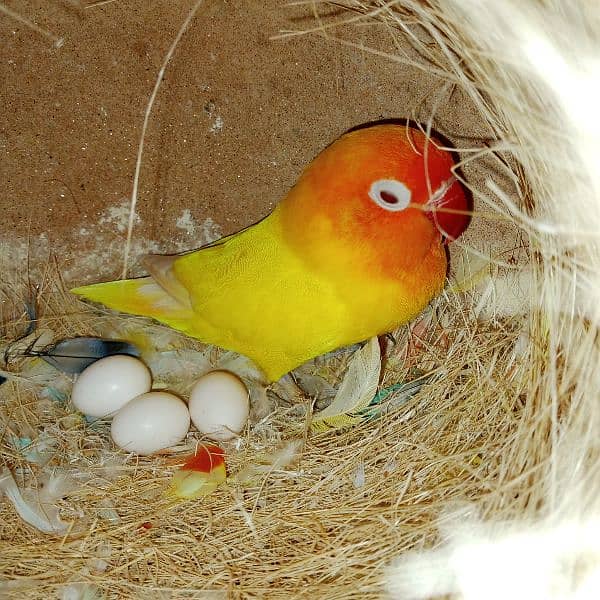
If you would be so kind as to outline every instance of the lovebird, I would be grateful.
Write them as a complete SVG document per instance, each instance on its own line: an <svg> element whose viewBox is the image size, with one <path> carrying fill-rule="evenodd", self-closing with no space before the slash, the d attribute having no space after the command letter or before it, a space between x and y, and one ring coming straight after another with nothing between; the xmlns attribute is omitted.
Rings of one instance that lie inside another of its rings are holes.
<svg viewBox="0 0 600 600"><path fill-rule="evenodd" d="M266 218L239 232L185 254L146 257L144 265L150 276L79 287L71 292L124 313L147 316L200 340L250 357L271 382L316 356L386 333L416 317L443 288L447 271L447 254L444 244L459 237L469 222L467 193L453 174L454 156L416 128L397 124L381 124L349 131L324 149L305 169L295 185Z"/></svg>

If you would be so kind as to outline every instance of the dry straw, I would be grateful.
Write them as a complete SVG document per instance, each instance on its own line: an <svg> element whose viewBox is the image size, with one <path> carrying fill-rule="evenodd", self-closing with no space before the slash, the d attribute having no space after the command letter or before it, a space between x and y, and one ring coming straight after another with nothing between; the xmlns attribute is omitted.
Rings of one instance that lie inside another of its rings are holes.
<svg viewBox="0 0 600 600"><path fill-rule="evenodd" d="M185 452L147 459L117 453L108 440L106 424L87 424L60 395L68 392L69 382L37 363L19 357L19 346L9 346L6 384L1 386L2 459L22 489L34 488L52 473L66 475L70 482L64 499L56 500L66 531L57 537L42 534L18 519L10 502L1 503L0 583L3 597L122 598L376 598L389 593L400 598L453 594L469 598L592 598L598 582L598 519L600 511L598 324L599 320L600 145L597 92L600 12L592 2L399 1L309 3L317 17L311 31L356 46L347 26L381 27L391 34L389 48L370 48L384 60L409 61L440 81L440 89L460 88L471 100L489 130L489 144L462 154L471 167L490 160L515 183L516 192L508 193L482 167L474 189L477 219L490 212L515 223L515 240L525 239L530 296L523 314L503 298L511 292L509 255L498 258L466 293L447 292L435 302L422 326L397 332L382 385L410 379L423 372L439 374L420 393L384 417L340 432L309 433L312 401L280 387L260 398L246 435L227 448L230 483L205 500L173 504L163 493ZM77 334L131 334L142 328L139 321L92 310L64 293L55 265L49 265L38 290L38 333L47 329L54 338ZM2 322L5 347L26 325L21 302L31 294L29 281L16 275L2 286ZM156 326L149 334L156 347L197 352L215 365L221 354ZM309 371L338 385L348 354L317 360Z"/></svg>

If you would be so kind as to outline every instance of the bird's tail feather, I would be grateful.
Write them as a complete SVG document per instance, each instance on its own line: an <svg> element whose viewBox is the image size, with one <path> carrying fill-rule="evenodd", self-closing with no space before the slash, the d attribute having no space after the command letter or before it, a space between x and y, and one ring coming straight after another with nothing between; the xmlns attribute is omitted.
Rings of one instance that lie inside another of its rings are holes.
<svg viewBox="0 0 600 600"><path fill-rule="evenodd" d="M99 303L116 310L130 314L151 317L159 321L183 331L187 330L193 313L191 308L183 304L177 299L168 293L150 277L122 280L79 287L71 290L71 292L87 300Z"/></svg>

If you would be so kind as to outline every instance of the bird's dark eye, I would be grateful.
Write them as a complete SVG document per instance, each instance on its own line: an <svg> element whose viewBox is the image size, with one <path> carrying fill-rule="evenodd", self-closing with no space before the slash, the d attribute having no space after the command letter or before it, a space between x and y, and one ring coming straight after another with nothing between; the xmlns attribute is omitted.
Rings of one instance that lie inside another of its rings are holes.
<svg viewBox="0 0 600 600"><path fill-rule="evenodd" d="M400 200L393 193L383 190L381 191L380 192L380 196L381 200L388 204L398 204Z"/></svg>
<svg viewBox="0 0 600 600"><path fill-rule="evenodd" d="M411 192L403 183L396 180L388 179L383 179L373 182L369 190L369 197L379 206L389 211L395 212L404 210L409 206L411 198Z"/></svg>

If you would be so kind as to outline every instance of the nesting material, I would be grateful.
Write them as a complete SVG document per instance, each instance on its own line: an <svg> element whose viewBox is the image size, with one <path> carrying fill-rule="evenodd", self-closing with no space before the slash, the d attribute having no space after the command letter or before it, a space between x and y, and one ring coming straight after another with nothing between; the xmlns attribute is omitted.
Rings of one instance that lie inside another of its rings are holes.
<svg viewBox="0 0 600 600"><path fill-rule="evenodd" d="M3 456L20 487L35 500L42 475L63 469L77 485L53 503L65 527L51 537L18 519L13 504L2 502L3 539L8 540L1 557L3 573L22 573L14 593L56 593L65 586L83 583L129 598L139 590L198 589L261 595L271 588L290 594L315 577L334 577L341 589L349 590L359 579L369 595L382 593L384 568L393 555L416 544L449 500L486 499L492 506L501 506L503 495L489 482L498 481L504 471L502 449L518 435L527 383L527 356L514 354L520 326L473 322L457 297L440 299L427 317L430 324L421 334L419 352L412 354L413 337L409 328L396 332L397 344L390 349L383 386L411 379L423 370L444 374L394 411L344 430L311 434L312 399L282 385L269 391L270 410L235 440L223 444L229 477L227 483L199 501L177 502L167 493L173 475L203 439L195 432L169 454L147 457L120 452L111 441L108 422L87 422L73 407L61 373L35 359L14 358L10 365L9 381L0 387L3 403ZM155 354L187 351L206 356L208 369L218 366L226 354L144 321L99 312L65 295L49 282L39 326L53 326L54 336L118 332L121 339L136 338L142 330L149 340L159 340L164 347L147 350L150 365L160 363ZM320 359L305 368L306 372L337 388L352 360L353 350ZM33 460L30 451L45 434L52 441L44 461ZM110 556L102 556L102 569L95 568L99 548L110 548ZM58 400L46 392L56 385L64 392ZM451 352L438 345L442 332ZM23 449L19 440L29 436L31 443ZM6 591L17 584L5 582Z"/></svg>
<svg viewBox="0 0 600 600"><path fill-rule="evenodd" d="M430 109L430 122L436 125L436 107L458 92L490 131L486 140L460 140L465 177L475 196L474 236L455 243L454 265L468 254L479 256L451 274L451 285L416 322L394 333L378 388L388 390L389 410L337 430L311 427L314 410L326 410L351 366L354 348L317 359L266 390L243 358L206 346L157 325L86 306L64 292L58 267L50 265L39 279L37 330L50 341L77 335L109 336L137 343L157 382L184 395L198 377L215 368L235 372L250 389L251 415L247 429L223 445L228 479L204 498L181 502L168 493L173 475L204 440L194 431L178 446L158 456L142 457L121 452L111 443L108 421L87 422L71 405L71 380L39 359L23 357L21 336L32 334L23 301L31 296L26 274L14 274L2 283L3 364L0 371L1 443L4 497L0 505L0 590L4 597L287 598L305 596L328 598L428 598L444 594L467 598L596 598L599 583L600 421L599 408L600 205L598 127L594 111L600 42L586 23L600 21L595 4L556 7L551 3L435 0L427 3L402 0L394 3L336 2L333 12L315 3L312 33L354 48L353 27L379 27L390 36L388 46L369 48L384 60L408 61L439 80L439 93ZM481 231L496 225L507 233L508 249L489 244ZM427 383L400 401L397 385L426 377Z"/></svg>

